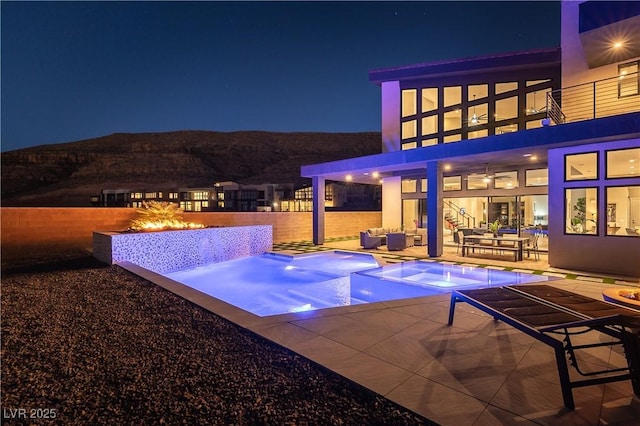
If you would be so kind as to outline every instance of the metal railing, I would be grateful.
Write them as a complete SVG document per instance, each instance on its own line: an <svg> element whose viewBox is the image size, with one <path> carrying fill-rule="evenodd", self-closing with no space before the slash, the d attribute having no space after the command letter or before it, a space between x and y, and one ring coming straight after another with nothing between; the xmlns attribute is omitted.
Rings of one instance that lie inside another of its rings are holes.
<svg viewBox="0 0 640 426"><path fill-rule="evenodd" d="M586 120L640 111L640 82L638 72L560 89L547 93L547 118L554 124L560 124Z"/></svg>

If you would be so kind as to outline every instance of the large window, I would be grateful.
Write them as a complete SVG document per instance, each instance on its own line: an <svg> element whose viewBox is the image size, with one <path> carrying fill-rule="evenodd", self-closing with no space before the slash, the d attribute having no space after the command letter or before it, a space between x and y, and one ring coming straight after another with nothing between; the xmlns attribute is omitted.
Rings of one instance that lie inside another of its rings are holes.
<svg viewBox="0 0 640 426"><path fill-rule="evenodd" d="M402 193L415 193L417 190L417 180L415 179L403 179L401 183L401 189Z"/></svg>
<svg viewBox="0 0 640 426"><path fill-rule="evenodd" d="M496 101L495 106L495 120L498 121L516 118L518 117L518 97L512 97Z"/></svg>
<svg viewBox="0 0 640 426"><path fill-rule="evenodd" d="M546 110L546 101L547 95L552 89L545 89L547 90L536 91L527 93L526 98L526 115L532 115L541 113Z"/></svg>
<svg viewBox="0 0 640 426"><path fill-rule="evenodd" d="M506 83L496 83L495 87L495 91L496 95L499 94L517 90L518 86L518 82L508 82Z"/></svg>
<svg viewBox="0 0 640 426"><path fill-rule="evenodd" d="M477 85L469 85L468 88L468 99L471 100L479 100L488 96L488 84L481 84Z"/></svg>
<svg viewBox="0 0 640 426"><path fill-rule="evenodd" d="M607 187L606 192L607 218L607 235L640 237L640 186L623 186L621 187Z"/></svg>
<svg viewBox="0 0 640 426"><path fill-rule="evenodd" d="M402 116L405 117L417 114L416 97L417 93L416 89L402 90Z"/></svg>
<svg viewBox="0 0 640 426"><path fill-rule="evenodd" d="M206 191L195 191L191 193L191 195L190 199L193 200L207 200L209 195L210 194Z"/></svg>
<svg viewBox="0 0 640 426"><path fill-rule="evenodd" d="M450 191L461 190L461 184L462 180L461 176L451 176L447 177L443 177L443 191Z"/></svg>
<svg viewBox="0 0 640 426"><path fill-rule="evenodd" d="M567 181L588 180L597 179L598 175L598 152L568 155L565 156L565 180Z"/></svg>
<svg viewBox="0 0 640 426"><path fill-rule="evenodd" d="M488 119L488 106L487 102L482 104L474 105L467 109L467 125L470 127L478 126L487 123Z"/></svg>
<svg viewBox="0 0 640 426"><path fill-rule="evenodd" d="M438 124L437 115L431 115L422 118L422 126L421 133L423 136L433 134L438 132Z"/></svg>
<svg viewBox="0 0 640 426"><path fill-rule="evenodd" d="M438 88L422 88L422 97L421 112L427 112L435 110L438 108Z"/></svg>
<svg viewBox="0 0 640 426"><path fill-rule="evenodd" d="M484 178L484 177L476 175L471 175L467 176L467 190L484 190L488 189L488 182L489 180Z"/></svg>
<svg viewBox="0 0 640 426"><path fill-rule="evenodd" d="M469 139L475 139L527 129L540 127L546 104L546 94L557 87L557 81L546 77L558 71L550 68L544 71L540 70L542 79L530 79L522 81L504 80L504 75L484 74L480 80L463 82L453 75L442 86L434 87L433 81L425 80L422 85L416 80L407 83L408 87L400 89L400 123L401 149L405 150Z"/></svg>
<svg viewBox="0 0 640 426"><path fill-rule="evenodd" d="M453 87L444 87L444 107L446 107L460 104L462 100L461 98L462 90L461 86L457 86Z"/></svg>
<svg viewBox="0 0 640 426"><path fill-rule="evenodd" d="M488 136L488 130L486 129L482 130L469 131L468 134L467 139L470 139L468 140L479 138Z"/></svg>
<svg viewBox="0 0 640 426"><path fill-rule="evenodd" d="M403 122L402 125L402 139L404 139L415 138L417 134L417 129L416 120L410 120L412 121Z"/></svg>
<svg viewBox="0 0 640 426"><path fill-rule="evenodd" d="M513 171L509 172L499 172L495 173L494 178L494 187L497 189L513 189L519 186L518 180L517 171Z"/></svg>
<svg viewBox="0 0 640 426"><path fill-rule="evenodd" d="M597 188L576 188L574 189L565 189L565 233L570 234L588 234L597 235L597 208L598 204L597 193Z"/></svg>
<svg viewBox="0 0 640 426"><path fill-rule="evenodd" d="M618 70L618 95L620 98L630 96L634 96L639 94L640 79L639 68L640 61L637 61L619 65Z"/></svg>
<svg viewBox="0 0 640 426"><path fill-rule="evenodd" d="M529 187L542 186L548 186L548 168L538 169L526 170L525 175L525 186Z"/></svg>
<svg viewBox="0 0 640 426"><path fill-rule="evenodd" d="M444 115L444 131L456 130L461 128L461 114L460 110L453 110L455 111L446 112Z"/></svg>
<svg viewBox="0 0 640 426"><path fill-rule="evenodd" d="M640 148L629 149L610 151L606 151L606 178L621 178L636 177L640 176Z"/></svg>

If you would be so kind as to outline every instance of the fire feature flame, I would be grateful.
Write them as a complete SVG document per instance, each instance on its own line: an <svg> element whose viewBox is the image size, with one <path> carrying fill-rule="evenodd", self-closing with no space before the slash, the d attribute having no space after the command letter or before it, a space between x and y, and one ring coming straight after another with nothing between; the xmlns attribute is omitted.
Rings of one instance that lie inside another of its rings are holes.
<svg viewBox="0 0 640 426"><path fill-rule="evenodd" d="M150 201L143 203L143 208L139 209L138 213L140 217L132 221L129 230L140 232L149 231L171 230L188 229L200 229L206 227L201 224L184 221L181 216L182 211L177 204L165 202Z"/></svg>

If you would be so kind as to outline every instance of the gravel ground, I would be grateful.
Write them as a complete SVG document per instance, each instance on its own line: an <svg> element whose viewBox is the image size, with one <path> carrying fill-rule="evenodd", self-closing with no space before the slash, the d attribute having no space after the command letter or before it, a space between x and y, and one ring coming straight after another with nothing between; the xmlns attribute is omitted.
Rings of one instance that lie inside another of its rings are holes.
<svg viewBox="0 0 640 426"><path fill-rule="evenodd" d="M428 420L280 346L262 338L115 266L106 267L84 253L71 253L44 260L3 265L1 311L2 424L93 424L322 425L405 425L434 424Z"/></svg>

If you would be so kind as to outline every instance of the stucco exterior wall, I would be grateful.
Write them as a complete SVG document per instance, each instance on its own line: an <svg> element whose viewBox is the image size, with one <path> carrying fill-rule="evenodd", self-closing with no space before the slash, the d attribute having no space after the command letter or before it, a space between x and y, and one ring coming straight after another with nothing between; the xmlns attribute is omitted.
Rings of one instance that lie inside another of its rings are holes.
<svg viewBox="0 0 640 426"><path fill-rule="evenodd" d="M382 123L382 152L392 152L401 150L400 137L400 112L401 95L400 86L398 81L392 81L388 82L382 82L381 87Z"/></svg>
<svg viewBox="0 0 640 426"><path fill-rule="evenodd" d="M562 60L562 87L564 88L618 76L618 65L634 61L640 59L639 57L631 58L621 61L590 69L588 65L582 44L579 31L579 5L585 1L562 1L561 6L561 38ZM604 56L608 52L603 52Z"/></svg>
<svg viewBox="0 0 640 426"><path fill-rule="evenodd" d="M56 251L91 248L93 231L120 231L126 229L132 219L136 217L136 209L126 208L15 208L5 207L0 209L1 227L1 249L3 261L41 255ZM312 241L312 212L251 212L247 213L229 212L184 213L185 220L212 226L267 225L273 226L273 242ZM360 230L381 226L381 212L326 212L326 238L357 236Z"/></svg>
<svg viewBox="0 0 640 426"><path fill-rule="evenodd" d="M640 185L640 178L609 179L605 177L606 150L633 148L640 146L639 138L621 141L583 145L575 147L554 149L549 152L549 265L553 267L572 270L590 271L635 277L640 277L640 238L623 236L607 235L606 208L606 188L611 187ZM569 234L565 232L565 190L575 188L597 188L597 231L595 235L583 234ZM581 153L598 152L600 174L597 179L582 181L565 181L565 155Z"/></svg>

